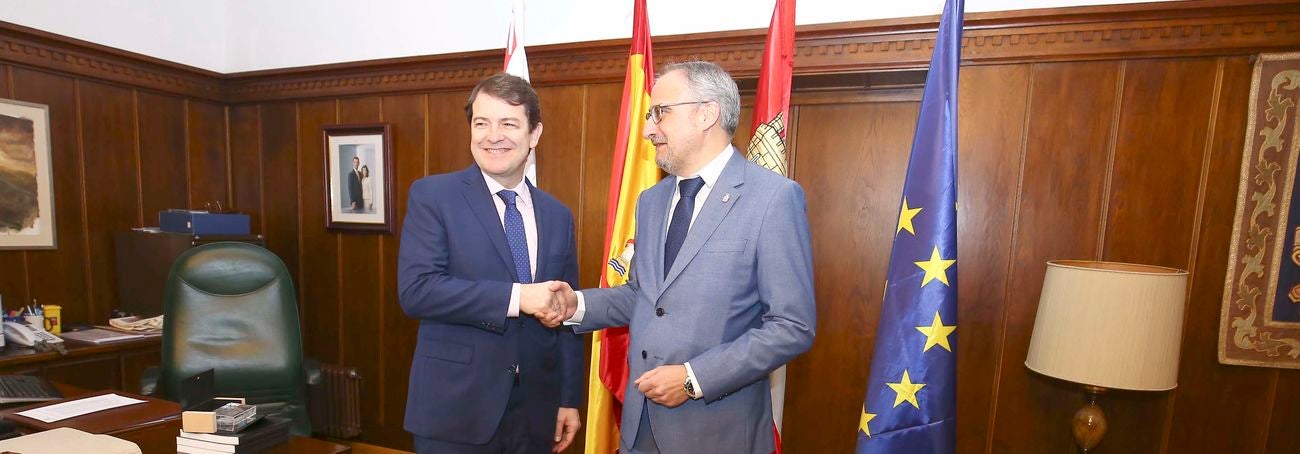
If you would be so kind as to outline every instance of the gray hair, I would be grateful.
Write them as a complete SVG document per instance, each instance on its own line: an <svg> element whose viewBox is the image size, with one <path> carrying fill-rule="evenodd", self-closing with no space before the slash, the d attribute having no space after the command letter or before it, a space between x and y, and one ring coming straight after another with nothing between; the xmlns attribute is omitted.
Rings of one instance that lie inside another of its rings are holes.
<svg viewBox="0 0 1300 454"><path fill-rule="evenodd" d="M740 106L740 98L737 85L728 72L715 63L702 61L688 61L668 64L662 67L656 80L664 75L674 71L682 71L687 80L688 89L697 96L699 101L710 101L718 103L720 107L720 120L725 131L733 136L738 126Z"/></svg>

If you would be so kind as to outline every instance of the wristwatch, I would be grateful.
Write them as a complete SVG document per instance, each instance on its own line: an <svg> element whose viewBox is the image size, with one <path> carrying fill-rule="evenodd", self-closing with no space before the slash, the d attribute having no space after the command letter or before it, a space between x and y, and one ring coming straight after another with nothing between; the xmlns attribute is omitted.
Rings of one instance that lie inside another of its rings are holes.
<svg viewBox="0 0 1300 454"><path fill-rule="evenodd" d="M695 399L696 396L693 384L689 377L688 377L683 384L683 388L689 399Z"/></svg>

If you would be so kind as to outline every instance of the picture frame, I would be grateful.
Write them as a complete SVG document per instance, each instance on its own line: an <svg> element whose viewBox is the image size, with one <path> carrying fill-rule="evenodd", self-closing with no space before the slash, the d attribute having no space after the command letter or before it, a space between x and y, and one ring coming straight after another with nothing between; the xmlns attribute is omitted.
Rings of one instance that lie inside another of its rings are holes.
<svg viewBox="0 0 1300 454"><path fill-rule="evenodd" d="M1300 200L1297 196L1297 170L1300 163L1300 135L1297 131L1296 106L1300 101L1300 53L1261 54L1254 63L1247 115L1247 125L1221 312L1218 352L1219 361L1224 364L1279 368L1300 369Z"/></svg>
<svg viewBox="0 0 1300 454"><path fill-rule="evenodd" d="M391 148L391 126L385 123L327 125L323 127L325 195L324 193L326 230L381 233L392 233L394 211L392 189L394 175Z"/></svg>
<svg viewBox="0 0 1300 454"><path fill-rule="evenodd" d="M0 184L0 224L0 249L55 249L57 245L57 225L55 221L53 175L48 106L8 99L0 99Z"/></svg>

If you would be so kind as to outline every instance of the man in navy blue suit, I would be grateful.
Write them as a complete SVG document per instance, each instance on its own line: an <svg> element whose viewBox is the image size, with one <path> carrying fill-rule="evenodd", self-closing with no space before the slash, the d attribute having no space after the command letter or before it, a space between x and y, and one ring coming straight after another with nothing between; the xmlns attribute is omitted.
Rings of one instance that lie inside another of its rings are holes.
<svg viewBox="0 0 1300 454"><path fill-rule="evenodd" d="M538 97L527 81L511 75L498 74L482 80L473 90L465 109L471 126L470 148L476 164L461 171L422 178L411 185L408 208L401 236L398 261L399 302L407 315L420 321L417 345L411 368L404 428L413 434L417 453L525 453L561 451L571 443L581 424L578 409L582 401L584 368L581 345L571 328L547 328L532 316L554 317L561 303L553 298L546 281L562 280L576 287L578 276L573 216L568 208L524 179L527 156L543 132Z"/></svg>

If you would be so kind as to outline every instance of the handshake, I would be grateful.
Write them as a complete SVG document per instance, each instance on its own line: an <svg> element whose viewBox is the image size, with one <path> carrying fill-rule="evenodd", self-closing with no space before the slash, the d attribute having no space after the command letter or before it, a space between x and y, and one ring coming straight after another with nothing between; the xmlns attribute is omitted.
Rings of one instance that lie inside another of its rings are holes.
<svg viewBox="0 0 1300 454"><path fill-rule="evenodd" d="M577 298L574 291L566 281L551 281L539 283L520 285L520 302L519 309L522 314L532 315L544 325L550 328L559 326L574 315L577 310Z"/></svg>

